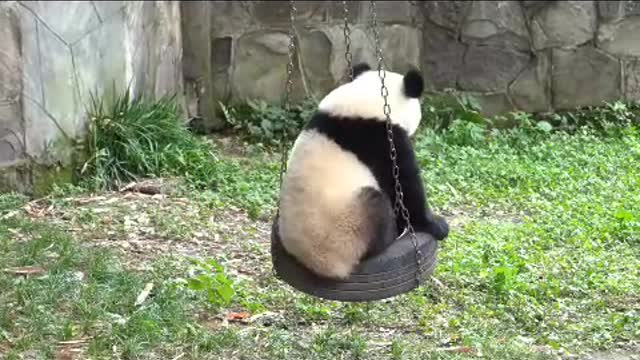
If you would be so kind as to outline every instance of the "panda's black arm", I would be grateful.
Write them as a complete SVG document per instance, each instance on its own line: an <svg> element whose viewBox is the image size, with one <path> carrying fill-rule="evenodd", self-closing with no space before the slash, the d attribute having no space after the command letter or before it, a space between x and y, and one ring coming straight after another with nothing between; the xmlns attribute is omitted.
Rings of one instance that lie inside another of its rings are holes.
<svg viewBox="0 0 640 360"><path fill-rule="evenodd" d="M421 232L427 232L433 235L439 240L448 236L448 226L443 218L434 214L428 205L426 192L424 186L420 173L419 165L409 138L403 131L398 131L394 136L394 142L396 146L397 154L397 163L400 169L400 183L402 187L404 204L409 212L411 223L415 230ZM404 228L405 222L400 213L398 224Z"/></svg>

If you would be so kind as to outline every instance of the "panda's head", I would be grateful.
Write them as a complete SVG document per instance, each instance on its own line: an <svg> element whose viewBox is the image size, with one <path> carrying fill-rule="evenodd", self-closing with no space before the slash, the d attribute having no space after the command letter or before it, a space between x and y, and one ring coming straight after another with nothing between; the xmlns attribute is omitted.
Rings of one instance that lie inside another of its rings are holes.
<svg viewBox="0 0 640 360"><path fill-rule="evenodd" d="M377 70L372 70L368 64L362 63L353 67L353 80L333 90L319 103L319 110L327 113L332 116L363 119L371 119L379 121L386 121L386 116L384 112L384 101L381 90L382 86L381 80ZM384 74L384 80L388 93L387 102L390 107L390 117L392 123L401 127L410 135L414 134L421 120L421 107L419 99L422 94L424 87L423 79L419 71L412 69L404 74L400 74L388 71Z"/></svg>

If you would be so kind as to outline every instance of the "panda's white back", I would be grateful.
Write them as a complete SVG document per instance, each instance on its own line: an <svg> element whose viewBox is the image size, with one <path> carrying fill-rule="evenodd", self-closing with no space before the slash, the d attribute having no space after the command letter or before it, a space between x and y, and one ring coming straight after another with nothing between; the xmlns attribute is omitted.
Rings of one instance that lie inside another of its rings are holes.
<svg viewBox="0 0 640 360"><path fill-rule="evenodd" d="M283 184L280 206L280 233L283 246L290 252L320 273L341 277L347 275L367 249L367 222L357 197L360 190L367 186L378 189L378 183L370 170L351 153L345 151L337 144L322 134L315 131L303 131L298 138L292 150Z"/></svg>

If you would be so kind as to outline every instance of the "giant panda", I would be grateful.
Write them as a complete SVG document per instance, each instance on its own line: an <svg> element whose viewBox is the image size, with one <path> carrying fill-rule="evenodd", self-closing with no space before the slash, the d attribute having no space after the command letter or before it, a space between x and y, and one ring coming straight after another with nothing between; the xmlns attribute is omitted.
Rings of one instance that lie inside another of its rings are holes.
<svg viewBox="0 0 640 360"><path fill-rule="evenodd" d="M349 276L362 259L380 253L405 230L406 225L402 216L394 217L395 188L380 78L377 70L373 71L367 63L361 63L353 67L353 79L331 91L321 100L315 113L304 127L292 146L281 188L277 224L281 243L286 251L318 276L331 279L343 279ZM415 231L429 233L438 240L446 238L449 232L448 224L441 216L433 214L429 208L410 138L417 130L421 117L420 97L424 86L421 74L415 69L402 74L386 71L385 84L388 90L388 100L400 180L404 197L404 203Z"/></svg>

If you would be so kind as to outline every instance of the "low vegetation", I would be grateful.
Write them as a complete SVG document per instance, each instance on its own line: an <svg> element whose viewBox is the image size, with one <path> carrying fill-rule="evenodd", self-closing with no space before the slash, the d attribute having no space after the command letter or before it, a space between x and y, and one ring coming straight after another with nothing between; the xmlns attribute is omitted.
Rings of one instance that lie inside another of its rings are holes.
<svg viewBox="0 0 640 360"><path fill-rule="evenodd" d="M288 111L253 103L247 109L225 108L237 133L230 141L243 149L254 146L254 152L228 154L225 141L200 139L182 128L171 98L152 103L123 99L108 107L96 102L90 159L84 169L85 183L58 189L47 198L33 201L12 193L0 197L0 359L28 358L217 359L475 359L554 359L606 349L631 347L640 340L640 191L638 105L619 102L600 107L544 116L516 113L495 121L516 123L512 129L495 129L480 114L472 98L431 96L425 102L425 124L414 141L432 206L451 220L452 236L442 243L434 281L410 293L385 301L361 305L322 301L299 293L272 277L269 253L269 218L277 195L278 149L282 118L300 127L310 104ZM172 193L151 195L116 190L128 182L157 177L179 178L182 182Z"/></svg>

